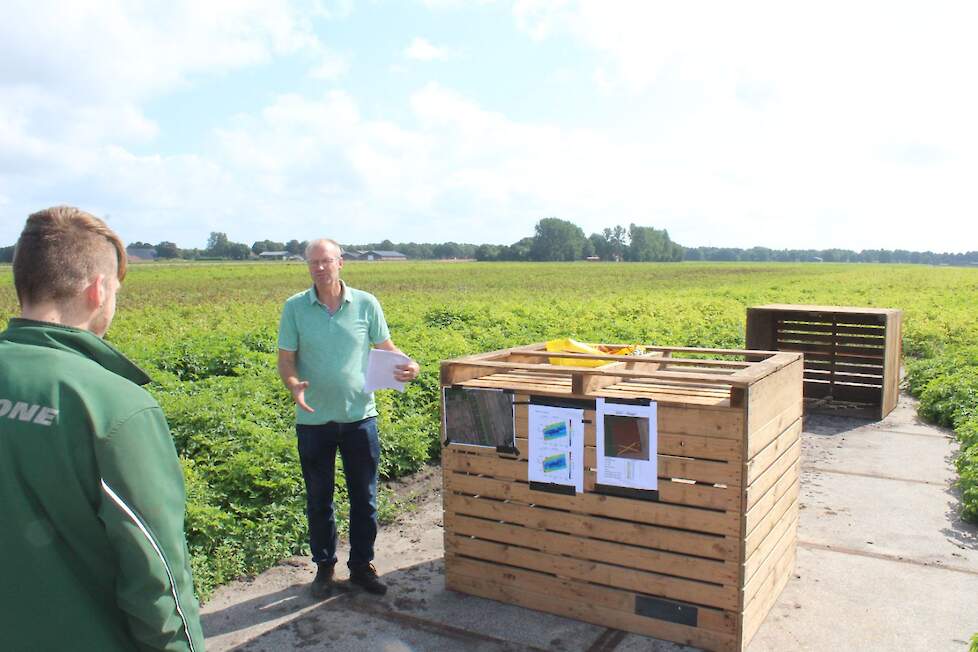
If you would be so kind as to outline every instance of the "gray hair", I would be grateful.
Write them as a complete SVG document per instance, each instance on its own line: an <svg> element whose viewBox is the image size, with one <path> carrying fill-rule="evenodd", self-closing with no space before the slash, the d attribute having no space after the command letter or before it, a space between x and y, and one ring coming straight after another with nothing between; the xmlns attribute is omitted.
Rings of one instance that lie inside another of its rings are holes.
<svg viewBox="0 0 978 652"><path fill-rule="evenodd" d="M328 238L318 238L307 243L304 254L306 259L308 259L310 250L318 245L325 244L329 244L334 247L340 256L342 256L343 250L341 245L335 240Z"/></svg>

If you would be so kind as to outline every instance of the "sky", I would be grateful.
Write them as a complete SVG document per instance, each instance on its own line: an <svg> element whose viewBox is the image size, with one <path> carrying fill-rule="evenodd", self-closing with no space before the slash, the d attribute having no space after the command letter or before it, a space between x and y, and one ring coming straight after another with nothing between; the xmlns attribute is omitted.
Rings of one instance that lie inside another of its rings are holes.
<svg viewBox="0 0 978 652"><path fill-rule="evenodd" d="M939 252L978 251L978 38L978 4L971 2L674 2L595 0L319 0L98 1L5 0L0 30L0 245L14 243L29 213L54 204L76 205L105 219L125 241L172 241L185 248L204 247L210 232L223 232L236 242L303 240L325 236L350 244L384 241L511 243L529 235L541 217L571 220L589 234L621 223L667 229L673 240L687 246L933 250Z"/></svg>

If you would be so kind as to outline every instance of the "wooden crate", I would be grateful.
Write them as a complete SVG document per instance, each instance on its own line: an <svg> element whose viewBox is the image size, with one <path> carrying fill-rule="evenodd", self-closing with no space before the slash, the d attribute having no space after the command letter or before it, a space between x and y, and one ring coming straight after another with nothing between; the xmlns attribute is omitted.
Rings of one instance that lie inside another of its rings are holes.
<svg viewBox="0 0 978 652"><path fill-rule="evenodd" d="M542 343L442 362L441 386L500 388L515 392L517 454L506 456L491 448L449 444L443 447L445 559L446 585L449 589L710 650L742 650L760 626L792 573L798 520L802 401L802 357L798 353L646 347L647 357L601 356L545 353ZM657 405L658 451L658 500L652 501L595 492L595 398L652 399ZM585 411L585 491L573 496L531 489L528 479L527 402L562 399L592 403ZM552 365L549 358L607 358L609 365L593 368Z"/></svg>
<svg viewBox="0 0 978 652"><path fill-rule="evenodd" d="M779 304L747 308L746 345L748 349L794 351L804 353L804 393L807 412L833 413L882 419L895 407L898 399L901 353L901 310L888 309Z"/></svg>

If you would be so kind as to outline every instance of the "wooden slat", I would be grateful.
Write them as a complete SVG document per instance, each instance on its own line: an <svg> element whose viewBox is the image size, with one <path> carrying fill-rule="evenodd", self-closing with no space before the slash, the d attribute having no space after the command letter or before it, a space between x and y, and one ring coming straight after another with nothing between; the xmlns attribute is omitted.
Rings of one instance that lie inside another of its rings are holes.
<svg viewBox="0 0 978 652"><path fill-rule="evenodd" d="M837 356L846 355L857 356L863 358L882 360L884 356L884 351L882 347L878 348L863 346L833 346L800 342L783 342L779 341L779 348L784 351L791 351L818 354L831 354Z"/></svg>
<svg viewBox="0 0 978 652"><path fill-rule="evenodd" d="M499 586L510 586L534 593L591 604L634 615L636 596L645 594L601 586L580 581L556 577L552 575L513 567L507 567L459 556L451 555L449 559L450 574L480 579ZM731 634L736 633L736 619L732 612L705 607L698 607L698 628Z"/></svg>
<svg viewBox="0 0 978 652"><path fill-rule="evenodd" d="M754 384L748 390L747 428L749 433L754 433L782 413L787 405L793 405L800 396L802 382L803 366L801 360L797 360L791 364Z"/></svg>
<svg viewBox="0 0 978 652"><path fill-rule="evenodd" d="M851 346L865 346L882 349L885 344L884 332L880 330L878 334L855 335L847 334L841 335L817 333L806 333L779 331L777 337L778 349L783 348L782 344L789 342L795 342L808 343L816 345L825 345L829 347L834 345Z"/></svg>
<svg viewBox="0 0 978 652"><path fill-rule="evenodd" d="M657 406L657 427L659 432L673 435L728 439L741 441L743 437L743 409L727 407L719 408L682 405L661 405ZM517 432L525 435L527 431L527 406L521 404L529 402L529 391L516 394L516 408ZM587 422L593 422L596 413L592 410L585 410L584 416L587 429ZM586 430L586 436L594 431L592 426L590 431Z"/></svg>
<svg viewBox="0 0 978 652"><path fill-rule="evenodd" d="M740 443L743 425L742 409L732 408L720 410L690 407L659 406L657 412L659 451L668 454L683 454L687 456L730 461L740 460ZM515 410L516 433L525 438L528 431L528 396L517 394ZM585 445L595 446L595 410L584 410Z"/></svg>
<svg viewBox="0 0 978 652"><path fill-rule="evenodd" d="M572 618L606 627L614 628L678 642L684 644L721 652L735 652L740 650L734 635L720 633L702 628L695 628L605 608L599 605L572 599L565 599L508 585L493 584L480 578L446 573L446 585L449 589Z"/></svg>
<svg viewBox="0 0 978 652"><path fill-rule="evenodd" d="M868 357L838 354L836 355L826 352L804 352L806 364L813 360L821 361L824 363L865 365L878 367L883 365L883 360L882 356Z"/></svg>
<svg viewBox="0 0 978 652"><path fill-rule="evenodd" d="M840 323L815 323L811 322L805 323L785 321L779 321L774 332L795 333L815 333L819 334L832 333L843 335L866 336L881 336L883 332L883 327L878 325L852 325Z"/></svg>
<svg viewBox="0 0 978 652"><path fill-rule="evenodd" d="M721 560L732 561L738 559L739 549L735 538L684 531L553 509L544 506L472 497L459 494L446 494L445 511L494 519L540 529L652 548Z"/></svg>
<svg viewBox="0 0 978 652"><path fill-rule="evenodd" d="M666 380L685 381L707 384L715 384L744 387L748 384L736 378L736 374L731 373L727 376L686 372L662 371L631 371L616 368L606 373L625 378L653 378ZM605 373L600 367L562 367L524 363L512 363L492 361L451 362L452 369L459 369L458 374L464 376L469 368L480 369L488 369L493 373L516 370L539 370L543 367L550 371L562 371L570 376L574 374L585 375L601 375ZM449 375L449 379L453 379L456 372L452 371ZM456 380L442 384L451 384L461 382Z"/></svg>
<svg viewBox="0 0 978 652"><path fill-rule="evenodd" d="M882 325L885 321L886 315L882 313L875 313L870 310L862 309L854 309L850 311L834 310L827 310L815 306L811 307L800 307L796 309L782 309L777 316L781 321L814 322L836 322L857 325Z"/></svg>
<svg viewBox="0 0 978 652"><path fill-rule="evenodd" d="M799 439L787 450L752 483L746 488L746 503L745 508L749 511L763 496L780 479L784 472L790 469L800 457L801 442Z"/></svg>
<svg viewBox="0 0 978 652"><path fill-rule="evenodd" d="M584 561L557 555L551 555L527 548L451 534L446 535L446 552L499 563L632 591L643 592L721 609L736 610L739 597L739 589L734 585L725 586L642 571L604 563Z"/></svg>
<svg viewBox="0 0 978 652"><path fill-rule="evenodd" d="M444 516L445 527L455 534L473 537L499 543L516 545L552 555L565 556L584 561L595 561L657 573L664 573L678 577L728 585L736 583L739 577L739 567L737 563L702 559L672 552L659 551L646 547L582 537L468 516L447 511Z"/></svg>
<svg viewBox="0 0 978 652"><path fill-rule="evenodd" d="M723 512L592 493L587 493L571 496L531 490L527 484L447 472L445 476L445 490L484 496L501 500L512 500L528 504L536 504L554 508L642 523L735 537L739 532L739 515L735 512Z"/></svg>
<svg viewBox="0 0 978 652"><path fill-rule="evenodd" d="M757 599L759 595L763 596L764 590L772 588L777 583L777 579L783 574L791 570L789 563L784 563L793 557L793 553L798 539L794 531L787 530L778 541L771 553L751 579L744 587L744 599L745 609L749 609L751 602Z"/></svg>
<svg viewBox="0 0 978 652"><path fill-rule="evenodd" d="M564 397L571 395L571 382L569 377L565 383L549 382L542 382L538 383L521 380L501 378L491 376L464 382L463 387L479 387L499 389L509 389L547 396Z"/></svg>
<svg viewBox="0 0 978 652"><path fill-rule="evenodd" d="M714 437L741 440L743 436L743 410L736 408L716 409L692 407L664 406L659 405L658 410L658 427L660 431L678 434Z"/></svg>
<svg viewBox="0 0 978 652"><path fill-rule="evenodd" d="M800 458L792 466L788 467L782 475L772 487L756 501L747 513L745 519L745 535L749 537L753 530L760 525L777 502L786 494L799 485L800 479Z"/></svg>
<svg viewBox="0 0 978 652"><path fill-rule="evenodd" d="M685 505L715 509L734 509L739 506L739 483L720 487L671 481L666 473L683 469L662 461L668 458L660 457L659 472L663 479L659 483L659 501L665 504ZM469 447L452 445L446 448L441 462L446 470L489 476L500 479L528 482L527 463L518 459L502 458L492 449L478 448L478 453L470 455L464 449ZM586 489L593 491L596 478L595 471L585 471ZM585 454L585 463L594 468L595 451L590 447ZM700 475L697 468L685 468L686 472L695 475ZM727 464L735 469L731 472L738 472L738 467ZM719 464L715 462L705 462L701 464Z"/></svg>
<svg viewBox="0 0 978 652"><path fill-rule="evenodd" d="M735 511L739 510L741 492L738 486L715 486L711 484L697 483L681 479L659 478L657 484L657 489L660 503L705 508L714 510ZM585 492L592 492L596 491L597 480L595 471L585 471L584 486Z"/></svg>
<svg viewBox="0 0 978 652"><path fill-rule="evenodd" d="M902 348L902 313L897 311L888 316L886 340L887 346L887 356L884 374L882 404L878 418L882 419L894 409L898 401Z"/></svg>
<svg viewBox="0 0 978 652"><path fill-rule="evenodd" d="M747 536L745 542L745 558L749 559L769 533L775 529L797 500L800 489L800 483L796 481L788 485L788 489L776 501L769 511L763 517L757 525Z"/></svg>
<svg viewBox="0 0 978 652"><path fill-rule="evenodd" d="M856 384L876 386L882 387L883 375L859 374L845 373L840 371L806 370L804 377L805 380L810 380L852 384Z"/></svg>
<svg viewBox="0 0 978 652"><path fill-rule="evenodd" d="M617 383L616 390L632 392L653 392L657 394L706 399L729 399L730 393L728 389L714 386L698 386L690 384L684 385L669 385L646 379L639 379L635 380Z"/></svg>
<svg viewBox="0 0 978 652"><path fill-rule="evenodd" d="M740 486L740 466L736 464L658 455L658 476L665 478L680 478L712 483L724 484L728 486ZM496 456L480 455L470 456L459 450L461 446L452 445L445 449L444 463L452 470L528 481L528 464L520 460ZM591 468L595 467L596 455L589 460L585 459L585 463Z"/></svg>
<svg viewBox="0 0 978 652"><path fill-rule="evenodd" d="M819 370L830 371L835 370L841 372L856 374L883 375L884 364L865 365L848 363L840 359L818 359L805 357L805 368L812 371Z"/></svg>
<svg viewBox="0 0 978 652"><path fill-rule="evenodd" d="M766 470L789 448L799 439L802 429L802 423L801 418L797 419L776 438L760 451L746 462L745 469L746 484L751 484Z"/></svg>
<svg viewBox="0 0 978 652"><path fill-rule="evenodd" d="M776 547L783 536L794 536L797 530L798 516L798 503L797 498L784 517L779 521L777 525L760 543L749 558L744 562L744 571L745 585L752 578L770 554Z"/></svg>
<svg viewBox="0 0 978 652"><path fill-rule="evenodd" d="M742 453L738 440L659 432L657 439L659 454L735 463L741 461ZM522 453L518 459L527 460L529 442L525 435L528 429L526 419L516 418L516 447ZM585 423L585 446L593 449L595 445L595 429L593 424ZM468 449L469 450L493 456L497 455L494 449L488 448Z"/></svg>
<svg viewBox="0 0 978 652"><path fill-rule="evenodd" d="M660 392L658 388L651 388L640 390L633 386L629 387L620 383L595 390L594 394L609 398L629 399L644 398L654 400L661 406L666 405L714 407L730 407L729 389L723 396L714 396L688 392L682 393L670 390Z"/></svg>
<svg viewBox="0 0 978 652"><path fill-rule="evenodd" d="M759 597L749 604L743 613L742 636L742 646L746 647L763 623L766 617L790 579L795 560L795 548L793 545L789 550L788 560L783 566L788 570L780 574L772 574L773 583L762 592L757 593Z"/></svg>
<svg viewBox="0 0 978 652"><path fill-rule="evenodd" d="M804 401L802 396L797 397L785 403L781 412L777 414L769 421L751 432L748 439L746 454L750 459L777 437L795 421L802 417Z"/></svg>
<svg viewBox="0 0 978 652"><path fill-rule="evenodd" d="M644 356L576 353L550 352L524 352L519 355L526 357L595 360L606 360L610 362L651 363L667 362L671 364L736 369L750 367L752 363L737 361L681 358L656 356ZM608 369L602 366L603 371Z"/></svg>
<svg viewBox="0 0 978 652"><path fill-rule="evenodd" d="M843 315L852 314L865 315L863 314L876 315L887 315L895 311L890 308L858 307L848 306L826 305L794 304L773 303L755 307L754 310L766 310L782 312L795 311L801 311L806 313L815 312L825 312Z"/></svg>

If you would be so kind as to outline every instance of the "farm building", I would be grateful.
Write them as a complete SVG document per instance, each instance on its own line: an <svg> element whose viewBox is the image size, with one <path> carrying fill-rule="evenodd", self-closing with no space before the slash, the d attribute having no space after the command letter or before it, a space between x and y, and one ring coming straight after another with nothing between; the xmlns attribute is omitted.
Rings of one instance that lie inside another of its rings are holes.
<svg viewBox="0 0 978 652"><path fill-rule="evenodd" d="M371 250L360 253L362 254L357 260L377 261L400 260L407 260L407 256L404 254L396 251L384 250Z"/></svg>
<svg viewBox="0 0 978 652"><path fill-rule="evenodd" d="M257 255L262 260L286 260L289 256L289 252L285 251L266 251Z"/></svg>

